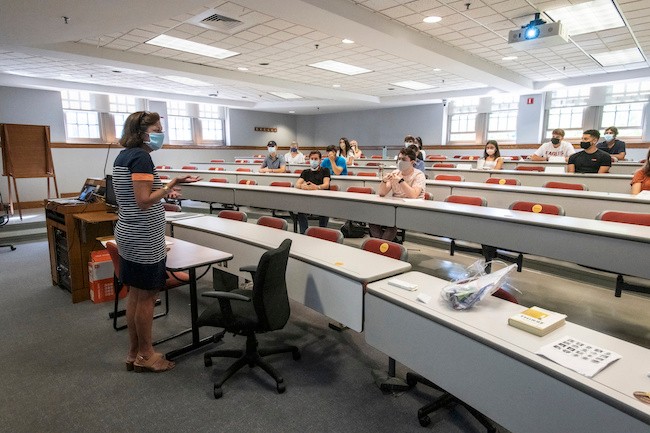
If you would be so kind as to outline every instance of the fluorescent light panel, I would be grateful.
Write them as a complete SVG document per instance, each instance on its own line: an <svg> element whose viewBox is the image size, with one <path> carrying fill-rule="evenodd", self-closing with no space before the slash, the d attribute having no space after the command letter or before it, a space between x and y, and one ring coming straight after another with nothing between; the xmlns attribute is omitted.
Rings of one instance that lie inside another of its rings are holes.
<svg viewBox="0 0 650 433"><path fill-rule="evenodd" d="M285 99L302 99L302 97L298 95L292 93L286 92L267 92L278 97Z"/></svg>
<svg viewBox="0 0 650 433"><path fill-rule="evenodd" d="M556 22L560 20L570 37L573 36L609 29L621 27L625 25L617 9L611 0L594 0L594 1L568 6L543 12Z"/></svg>
<svg viewBox="0 0 650 433"><path fill-rule="evenodd" d="M161 78L178 83L190 86L197 87L206 87L213 86L213 84L193 79L187 77L177 76L162 76Z"/></svg>
<svg viewBox="0 0 650 433"><path fill-rule="evenodd" d="M409 81L404 81L392 83L389 84L413 90L425 90L434 88L434 86L419 82L415 81L407 80Z"/></svg>
<svg viewBox="0 0 650 433"><path fill-rule="evenodd" d="M326 60L328 61L324 61L307 65L309 66L330 71L347 75L357 75L365 73L372 72L371 70L340 62L331 60Z"/></svg>
<svg viewBox="0 0 650 433"><path fill-rule="evenodd" d="M634 47L634 48L591 54L602 66L613 66L630 64L644 62L645 60L638 48Z"/></svg>
<svg viewBox="0 0 650 433"><path fill-rule="evenodd" d="M241 54L239 53L208 45L190 41L166 35L160 35L144 43L171 49L219 59L224 59Z"/></svg>

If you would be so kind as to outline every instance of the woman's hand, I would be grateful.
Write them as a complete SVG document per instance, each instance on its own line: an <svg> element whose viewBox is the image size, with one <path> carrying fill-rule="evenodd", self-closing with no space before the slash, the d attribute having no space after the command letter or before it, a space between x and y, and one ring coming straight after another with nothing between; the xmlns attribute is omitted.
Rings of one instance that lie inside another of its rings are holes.
<svg viewBox="0 0 650 433"><path fill-rule="evenodd" d="M184 176L179 176L175 178L175 184L182 183L193 183L202 180L202 178L198 176L186 175Z"/></svg>

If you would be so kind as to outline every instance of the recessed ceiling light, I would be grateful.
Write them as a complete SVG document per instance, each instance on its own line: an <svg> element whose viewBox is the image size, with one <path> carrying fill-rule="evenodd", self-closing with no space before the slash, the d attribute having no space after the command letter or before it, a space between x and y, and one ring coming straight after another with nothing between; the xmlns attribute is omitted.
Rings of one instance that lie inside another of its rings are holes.
<svg viewBox="0 0 650 433"><path fill-rule="evenodd" d="M284 99L302 99L302 97L298 95L292 93L286 92L267 92L273 95L277 96Z"/></svg>
<svg viewBox="0 0 650 433"><path fill-rule="evenodd" d="M555 22L561 21L562 25L570 36L574 36L613 28L622 27L625 25L618 10L611 0L594 0L594 1L582 3L545 11L545 14Z"/></svg>
<svg viewBox="0 0 650 433"><path fill-rule="evenodd" d="M336 88L340 88L342 86L339 84L333 84L332 87Z"/></svg>
<svg viewBox="0 0 650 433"><path fill-rule="evenodd" d="M156 37L145 42L145 43L166 48L170 48L176 50L214 58L219 59L225 59L234 56L239 55L239 53L216 47L166 35L160 35Z"/></svg>
<svg viewBox="0 0 650 433"><path fill-rule="evenodd" d="M506 56L501 59L504 61L508 61L515 60L519 57L515 56Z"/></svg>
<svg viewBox="0 0 650 433"><path fill-rule="evenodd" d="M248 68L246 67L238 67L237 69L240 71L248 71Z"/></svg>
<svg viewBox="0 0 650 433"><path fill-rule="evenodd" d="M435 68L434 67L433 72L439 72L442 70L439 68Z"/></svg>
<svg viewBox="0 0 650 433"><path fill-rule="evenodd" d="M592 57L603 66L610 66L623 65L644 62L645 60L638 48L634 47L615 51L610 51L592 54Z"/></svg>
<svg viewBox="0 0 650 433"><path fill-rule="evenodd" d="M399 82L391 83L390 84L401 87L406 88L413 90L425 90L429 89L434 88L434 86L419 82L415 81L407 80L409 81L403 81Z"/></svg>
<svg viewBox="0 0 650 433"><path fill-rule="evenodd" d="M290 110L289 112L290 114L294 114L296 112L294 110Z"/></svg>
<svg viewBox="0 0 650 433"><path fill-rule="evenodd" d="M342 40L342 43L347 44L353 44L354 42L353 40L349 39L348 40L347 38Z"/></svg>
<svg viewBox="0 0 650 433"><path fill-rule="evenodd" d="M205 87L212 86L213 84L198 80L192 79L187 77L179 76L161 76L161 78L178 83L196 87Z"/></svg>
<svg viewBox="0 0 650 433"><path fill-rule="evenodd" d="M428 23L436 23L441 21L442 19L442 17L436 16L428 16L423 19L423 22Z"/></svg>
<svg viewBox="0 0 650 433"><path fill-rule="evenodd" d="M371 70L360 67L355 66L340 62L331 60L326 60L328 61L324 61L307 65L309 66L330 71L339 73L347 75L356 75L365 73L372 72Z"/></svg>

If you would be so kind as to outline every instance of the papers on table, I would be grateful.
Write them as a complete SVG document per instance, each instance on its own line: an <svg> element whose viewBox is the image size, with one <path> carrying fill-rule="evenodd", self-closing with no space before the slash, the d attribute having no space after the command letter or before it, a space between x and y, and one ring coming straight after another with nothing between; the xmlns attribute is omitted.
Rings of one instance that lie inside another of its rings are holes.
<svg viewBox="0 0 650 433"><path fill-rule="evenodd" d="M578 373L590 378L615 361L621 358L619 354L590 344L576 339L569 336L566 336L561 339L540 348L536 353Z"/></svg>

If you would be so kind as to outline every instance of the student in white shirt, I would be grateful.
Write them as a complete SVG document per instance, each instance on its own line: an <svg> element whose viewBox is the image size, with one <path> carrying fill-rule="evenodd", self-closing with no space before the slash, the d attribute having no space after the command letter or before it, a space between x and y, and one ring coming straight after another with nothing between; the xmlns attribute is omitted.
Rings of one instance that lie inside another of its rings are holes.
<svg viewBox="0 0 650 433"><path fill-rule="evenodd" d="M530 159L534 161L548 161L551 156L555 157L558 156L562 157L566 160L576 152L572 144L563 140L565 134L565 130L557 128L552 131L552 140L543 144L531 155Z"/></svg>
<svg viewBox="0 0 650 433"><path fill-rule="evenodd" d="M285 154L285 162L288 164L305 164L305 157L303 153L299 149L297 141L293 141L290 146L290 152Z"/></svg>

